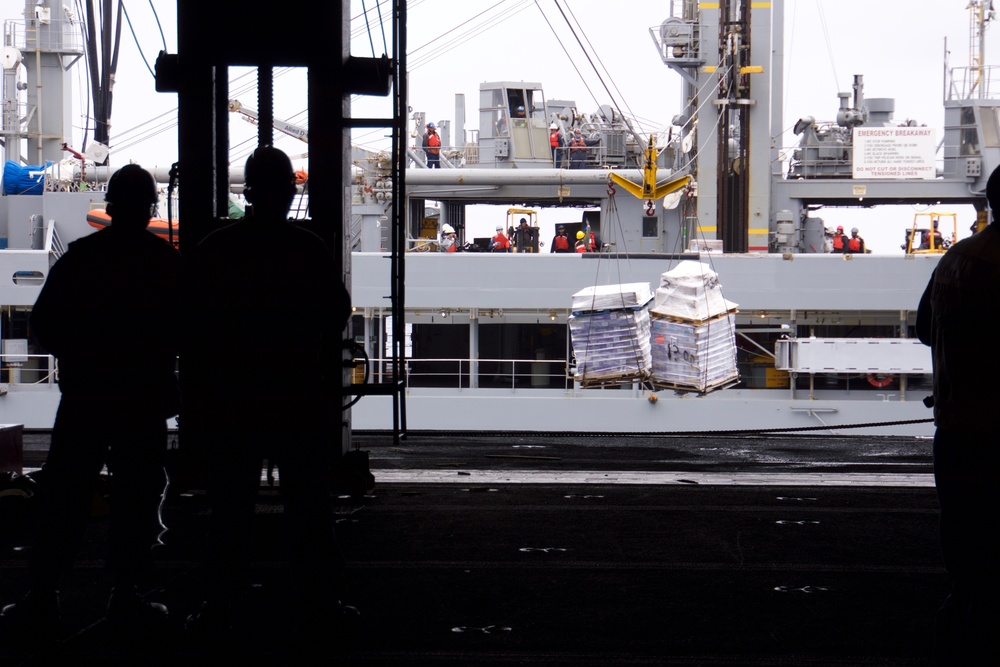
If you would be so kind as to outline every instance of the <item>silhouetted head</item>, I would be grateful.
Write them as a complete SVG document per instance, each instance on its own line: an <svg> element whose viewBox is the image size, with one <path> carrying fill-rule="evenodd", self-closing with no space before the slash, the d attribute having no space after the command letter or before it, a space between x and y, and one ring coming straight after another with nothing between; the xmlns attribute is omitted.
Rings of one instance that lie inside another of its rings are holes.
<svg viewBox="0 0 1000 667"><path fill-rule="evenodd" d="M296 193L295 175L290 159L281 150L268 146L257 148L248 158L245 167L245 183L244 196L254 206L254 215L276 215L284 218Z"/></svg>
<svg viewBox="0 0 1000 667"><path fill-rule="evenodd" d="M993 212L995 221L1000 215L1000 166L993 171L988 180L986 191L987 198L989 205Z"/></svg>
<svg viewBox="0 0 1000 667"><path fill-rule="evenodd" d="M146 227L158 200L158 194L155 181L150 173L137 164L128 164L114 173L109 180L105 197L108 213L112 218L114 225L132 225Z"/></svg>

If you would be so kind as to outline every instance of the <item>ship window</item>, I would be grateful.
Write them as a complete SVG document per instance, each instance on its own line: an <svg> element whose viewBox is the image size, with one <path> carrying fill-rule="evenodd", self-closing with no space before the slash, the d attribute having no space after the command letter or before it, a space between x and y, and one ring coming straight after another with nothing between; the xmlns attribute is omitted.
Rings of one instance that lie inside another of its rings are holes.
<svg viewBox="0 0 1000 667"><path fill-rule="evenodd" d="M654 217L644 216L642 220L642 236L645 238L654 238L658 236L658 218Z"/></svg>
<svg viewBox="0 0 1000 667"><path fill-rule="evenodd" d="M502 90L498 89L480 90L480 105L482 109L491 108L499 108L505 106Z"/></svg>
<svg viewBox="0 0 1000 667"><path fill-rule="evenodd" d="M981 118L983 130L983 141L985 146L992 147L996 147L1000 146L1000 123L998 123L998 112L1000 109L995 108L983 107L981 110Z"/></svg>
<svg viewBox="0 0 1000 667"><path fill-rule="evenodd" d="M508 92L509 107L511 118L522 118L526 116L525 103L525 92L520 89L509 89Z"/></svg>
<svg viewBox="0 0 1000 667"><path fill-rule="evenodd" d="M964 156L980 154L979 145L979 139L976 126L974 110L970 107L964 107L961 113L961 124L960 155Z"/></svg>

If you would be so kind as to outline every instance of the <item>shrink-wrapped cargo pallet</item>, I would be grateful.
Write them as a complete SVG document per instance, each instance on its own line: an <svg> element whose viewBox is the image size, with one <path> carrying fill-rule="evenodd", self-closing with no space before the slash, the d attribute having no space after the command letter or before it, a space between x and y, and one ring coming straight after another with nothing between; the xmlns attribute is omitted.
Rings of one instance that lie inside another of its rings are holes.
<svg viewBox="0 0 1000 667"><path fill-rule="evenodd" d="M730 385L740 379L736 364L735 327L735 315L726 314L708 321L697 323L659 317L652 317L650 334L652 365L650 380L655 386L704 392Z"/></svg>
<svg viewBox="0 0 1000 667"><path fill-rule="evenodd" d="M701 262L684 261L672 270L663 274L651 312L651 354L653 360L650 379L654 386L705 392L732 385L739 380L736 358L735 329L735 315L737 304L724 299L717 273Z"/></svg>
<svg viewBox="0 0 1000 667"><path fill-rule="evenodd" d="M653 297L647 283L612 285L587 288L573 295L573 312L568 322L577 365L574 378L585 387L601 386L645 380L651 371L650 330L650 316L646 307Z"/></svg>

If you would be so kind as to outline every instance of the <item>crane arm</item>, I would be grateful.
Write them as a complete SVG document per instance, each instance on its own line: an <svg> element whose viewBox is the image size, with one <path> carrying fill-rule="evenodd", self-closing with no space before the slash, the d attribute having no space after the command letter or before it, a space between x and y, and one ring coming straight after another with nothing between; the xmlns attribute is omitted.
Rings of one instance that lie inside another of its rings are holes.
<svg viewBox="0 0 1000 667"><path fill-rule="evenodd" d="M308 130L294 124L276 119L273 122L274 129L308 144ZM252 124L257 125L259 122L259 117L256 111L244 106L237 100L229 100L228 107L231 112L238 113L246 120Z"/></svg>

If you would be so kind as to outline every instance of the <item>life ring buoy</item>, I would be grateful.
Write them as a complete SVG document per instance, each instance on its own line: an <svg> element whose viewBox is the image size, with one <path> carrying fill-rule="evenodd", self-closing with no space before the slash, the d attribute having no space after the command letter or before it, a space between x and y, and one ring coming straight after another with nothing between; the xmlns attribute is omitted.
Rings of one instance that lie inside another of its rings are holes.
<svg viewBox="0 0 1000 667"><path fill-rule="evenodd" d="M884 388L888 386L893 382L894 378L893 374L881 374L871 373L867 375L867 380L870 385L876 388Z"/></svg>

